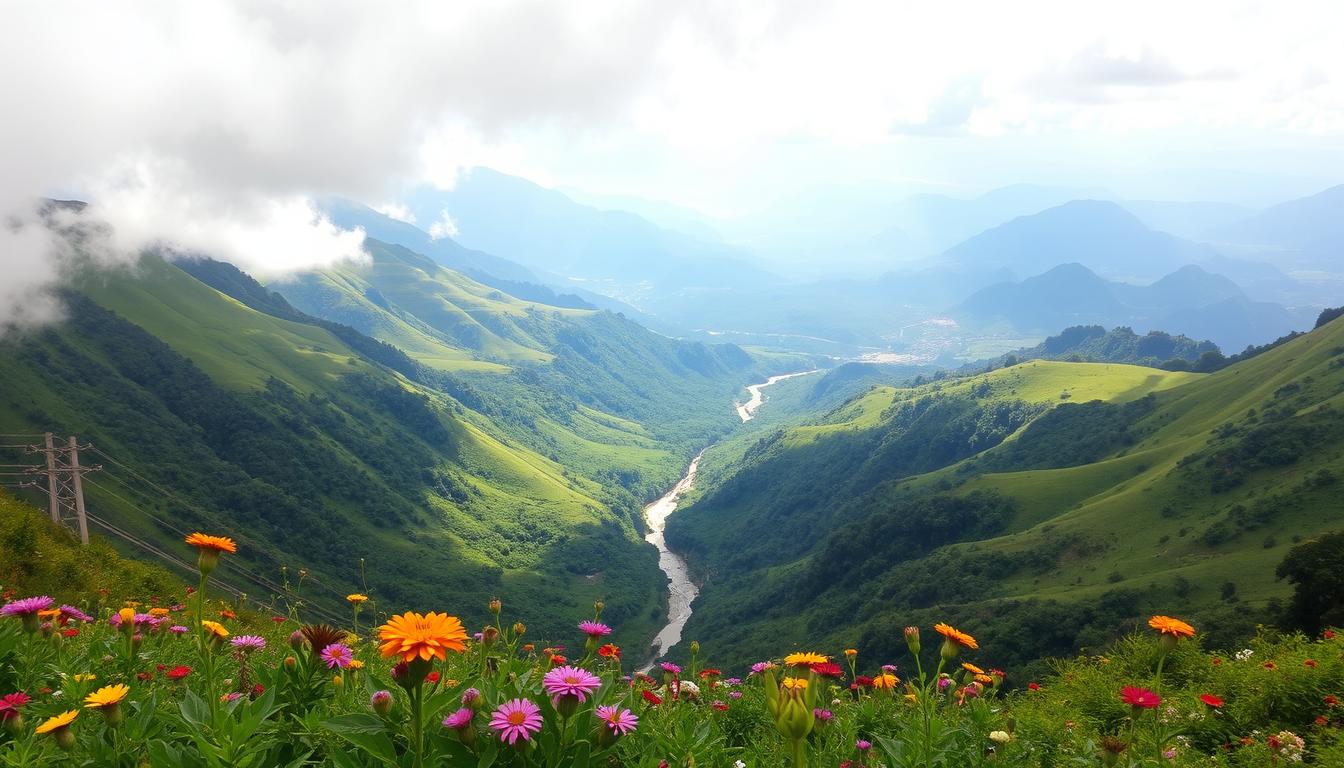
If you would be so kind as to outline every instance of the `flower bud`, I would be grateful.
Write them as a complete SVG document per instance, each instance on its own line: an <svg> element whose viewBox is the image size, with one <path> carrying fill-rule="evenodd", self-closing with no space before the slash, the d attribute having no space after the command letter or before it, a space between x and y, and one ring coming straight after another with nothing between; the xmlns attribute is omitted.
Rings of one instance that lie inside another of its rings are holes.
<svg viewBox="0 0 1344 768"><path fill-rule="evenodd" d="M693 640L689 645L690 653L697 656L700 651L700 645L698 641Z"/></svg>
<svg viewBox="0 0 1344 768"><path fill-rule="evenodd" d="M494 644L499 634L499 630L493 626L486 626L482 632L482 643L488 648Z"/></svg>
<svg viewBox="0 0 1344 768"><path fill-rule="evenodd" d="M502 608L502 603L498 598L494 598L489 602L488 607L490 612L497 617L500 615Z"/></svg>
<svg viewBox="0 0 1344 768"><path fill-rule="evenodd" d="M522 622L518 622L513 625L513 631L516 637L520 637L525 634L526 630L526 626Z"/></svg>
<svg viewBox="0 0 1344 768"><path fill-rule="evenodd" d="M289 637L288 643L293 650L297 651L303 648L306 644L306 639L300 630L294 630Z"/></svg>
<svg viewBox="0 0 1344 768"><path fill-rule="evenodd" d="M911 653L917 656L920 652L921 648L920 639L920 629L916 626L908 626L904 628L904 635L907 646Z"/></svg>
<svg viewBox="0 0 1344 768"><path fill-rule="evenodd" d="M138 651L143 641L143 635L139 633L133 633L130 639L131 648L133 652Z"/></svg>
<svg viewBox="0 0 1344 768"><path fill-rule="evenodd" d="M393 707L394 699L390 691L384 690L380 690L371 695L370 701L370 706L377 715L385 717L389 715Z"/></svg>
<svg viewBox="0 0 1344 768"><path fill-rule="evenodd" d="M332 684L335 689L339 692L343 689L343 679L341 675L335 675L332 679Z"/></svg>
<svg viewBox="0 0 1344 768"><path fill-rule="evenodd" d="M293 656L288 656L283 660L284 667L288 670L292 670L296 668L297 662L296 658Z"/></svg>
<svg viewBox="0 0 1344 768"><path fill-rule="evenodd" d="M74 748L75 744L75 737L70 728L66 727L55 730L53 735L58 746L63 750L68 752Z"/></svg>

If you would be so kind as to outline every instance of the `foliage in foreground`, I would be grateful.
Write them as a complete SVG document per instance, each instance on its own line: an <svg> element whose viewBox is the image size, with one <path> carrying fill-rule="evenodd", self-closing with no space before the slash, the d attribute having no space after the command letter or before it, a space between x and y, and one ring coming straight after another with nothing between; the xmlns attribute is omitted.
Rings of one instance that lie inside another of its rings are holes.
<svg viewBox="0 0 1344 768"><path fill-rule="evenodd" d="M99 599L80 608L39 596L9 600L0 611L0 755L4 765L361 766L789 766L1077 765L1268 766L1297 761L1336 766L1344 757L1335 722L1344 687L1344 640L1327 631L1320 639L1261 637L1231 656L1208 654L1185 622L1154 616L1154 634L1128 638L1107 655L1061 662L1053 676L1003 696L1003 674L977 666L994 657L973 638L942 623L922 637L940 642L936 669L921 668L919 628L904 630L913 665L906 670L844 650L833 656L807 652L756 664L743 680L703 664L695 644L686 669L664 662L650 674L629 674L601 619L602 605L575 629L576 647L539 648L527 642L526 626L505 620L498 600L488 607L495 620L472 637L455 617L440 613L395 615L373 633L359 619L367 597L352 594L350 628L303 625L292 615L251 620L205 598L209 574L236 546L227 538L195 534L187 541L198 549L202 580L185 595L161 595L122 607Z"/></svg>

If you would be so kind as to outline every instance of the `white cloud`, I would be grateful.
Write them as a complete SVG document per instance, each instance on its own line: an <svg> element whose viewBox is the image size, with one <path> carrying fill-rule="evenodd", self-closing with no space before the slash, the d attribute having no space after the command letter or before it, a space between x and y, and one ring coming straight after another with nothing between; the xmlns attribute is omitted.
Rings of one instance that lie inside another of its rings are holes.
<svg viewBox="0 0 1344 768"><path fill-rule="evenodd" d="M374 210L390 218L407 223L412 224L416 224L416 218L406 205L394 202L390 202L374 206Z"/></svg>
<svg viewBox="0 0 1344 768"><path fill-rule="evenodd" d="M439 239L451 237L455 237L459 231L456 223L447 210L442 210L440 218L431 225L428 232L432 238Z"/></svg>

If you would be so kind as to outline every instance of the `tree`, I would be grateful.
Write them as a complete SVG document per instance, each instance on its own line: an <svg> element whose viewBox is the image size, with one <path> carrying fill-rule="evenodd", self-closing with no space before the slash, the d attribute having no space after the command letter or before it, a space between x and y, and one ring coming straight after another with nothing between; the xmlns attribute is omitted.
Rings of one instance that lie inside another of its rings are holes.
<svg viewBox="0 0 1344 768"><path fill-rule="evenodd" d="M1293 547L1275 571L1279 579L1286 579L1294 585L1294 594L1285 616L1285 624L1315 636L1326 627L1344 625L1344 532L1333 532Z"/></svg>

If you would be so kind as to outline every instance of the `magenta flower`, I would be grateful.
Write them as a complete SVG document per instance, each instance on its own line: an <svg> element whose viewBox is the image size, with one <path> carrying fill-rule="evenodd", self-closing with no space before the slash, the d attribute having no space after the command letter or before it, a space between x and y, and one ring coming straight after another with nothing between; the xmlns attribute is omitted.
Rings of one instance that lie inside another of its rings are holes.
<svg viewBox="0 0 1344 768"><path fill-rule="evenodd" d="M658 666L666 673L676 675L680 674L682 670L678 665L670 662L663 662Z"/></svg>
<svg viewBox="0 0 1344 768"><path fill-rule="evenodd" d="M174 634L180 635L185 634L190 630L187 627L179 625L174 625L169 627L169 631Z"/></svg>
<svg viewBox="0 0 1344 768"><path fill-rule="evenodd" d="M881 670L885 673L895 674L898 670L897 666L893 664L885 664L887 665L882 665Z"/></svg>
<svg viewBox="0 0 1344 768"><path fill-rule="evenodd" d="M264 638L256 635L240 635L234 637L230 640L231 646L245 653L263 650L266 646L266 642Z"/></svg>
<svg viewBox="0 0 1344 768"><path fill-rule="evenodd" d="M635 730L638 723L638 717L629 709L620 710L616 705L598 706L595 711L596 716L600 719L613 735L622 736Z"/></svg>
<svg viewBox="0 0 1344 768"><path fill-rule="evenodd" d="M830 722L833 718L833 713L829 710L818 708L814 708L813 714L815 719L822 724Z"/></svg>
<svg viewBox="0 0 1344 768"><path fill-rule="evenodd" d="M353 659L353 652L347 645L340 643L332 643L322 649L320 656L330 670L336 668L343 669L347 668Z"/></svg>
<svg viewBox="0 0 1344 768"><path fill-rule="evenodd" d="M471 725L474 713L470 708L462 707L445 718L442 722L443 726L449 728L456 730L461 730Z"/></svg>
<svg viewBox="0 0 1344 768"><path fill-rule="evenodd" d="M54 603L54 599L48 596L36 596L13 601L0 608L0 616L15 616L20 617L36 615L39 611L46 610Z"/></svg>
<svg viewBox="0 0 1344 768"><path fill-rule="evenodd" d="M63 604L59 608L63 617L69 620L75 620L87 623L94 621L93 617L83 612L74 606Z"/></svg>
<svg viewBox="0 0 1344 768"><path fill-rule="evenodd" d="M730 691L728 695L730 699L737 700L742 698L743 694L741 691L733 690L735 691Z"/></svg>
<svg viewBox="0 0 1344 768"><path fill-rule="evenodd" d="M583 621L577 627L591 638L596 639L609 635L612 631L610 627L599 622L591 621Z"/></svg>
<svg viewBox="0 0 1344 768"><path fill-rule="evenodd" d="M11 720L18 717L23 706L31 701L31 697L22 692L16 692L0 697L0 723L7 723Z"/></svg>
<svg viewBox="0 0 1344 768"><path fill-rule="evenodd" d="M579 703L585 701L588 694L597 690L601 685L601 679L583 668L571 666L561 666L548 671L543 678L542 685L546 693L554 699L567 696L576 698Z"/></svg>
<svg viewBox="0 0 1344 768"><path fill-rule="evenodd" d="M769 661L764 661L753 664L751 668L751 674L754 675L760 674L770 669L774 668L775 665Z"/></svg>
<svg viewBox="0 0 1344 768"><path fill-rule="evenodd" d="M473 687L465 690L461 696L461 704L465 706L470 706L472 705L481 698L481 692L477 689Z"/></svg>
<svg viewBox="0 0 1344 768"><path fill-rule="evenodd" d="M231 692L226 694L222 697L224 702L230 703L242 698L243 694L240 692Z"/></svg>
<svg viewBox="0 0 1344 768"><path fill-rule="evenodd" d="M871 749L872 745L871 743L862 739L856 740L856 748L861 752L865 752L870 749Z"/></svg>
<svg viewBox="0 0 1344 768"><path fill-rule="evenodd" d="M515 744L520 740L529 741L532 735L540 731L543 725L543 720L538 706L532 700L519 698L503 703L493 712L490 724L490 728L498 733L500 740L511 745Z"/></svg>

